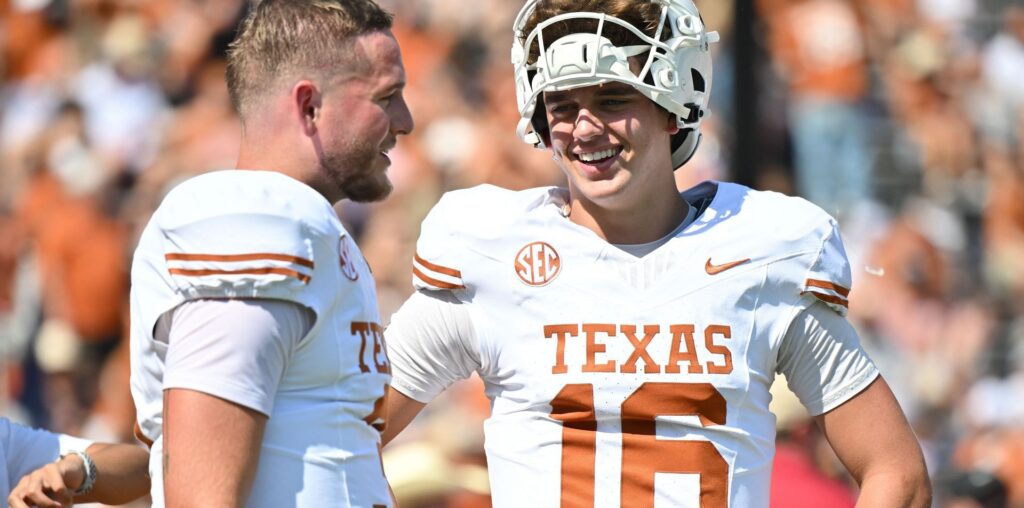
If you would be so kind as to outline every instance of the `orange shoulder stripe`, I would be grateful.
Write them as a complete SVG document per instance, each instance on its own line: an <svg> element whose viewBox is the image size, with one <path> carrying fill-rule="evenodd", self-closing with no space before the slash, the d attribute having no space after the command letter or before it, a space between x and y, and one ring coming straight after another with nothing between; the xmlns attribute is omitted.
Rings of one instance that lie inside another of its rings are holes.
<svg viewBox="0 0 1024 508"><path fill-rule="evenodd" d="M413 274L421 280L426 283L433 286L444 289L464 289L465 286L438 280L424 274L417 268L413 266Z"/></svg>
<svg viewBox="0 0 1024 508"><path fill-rule="evenodd" d="M230 275L259 275L274 274L283 275L295 278L306 284L311 280L310 276L291 269L275 267L269 267L267 268L259 268L235 270L199 269L186 269L172 268L168 270L171 275L189 276Z"/></svg>
<svg viewBox="0 0 1024 508"><path fill-rule="evenodd" d="M810 294L815 297L824 302L839 305L845 308L849 308L848 300L838 297L831 295L821 293L814 291L805 291L800 294Z"/></svg>
<svg viewBox="0 0 1024 508"><path fill-rule="evenodd" d="M459 270L438 265L425 260L416 253L413 258L419 263L425 267L438 273L460 278L462 277L461 273Z"/></svg>
<svg viewBox="0 0 1024 508"><path fill-rule="evenodd" d="M813 279L807 279L804 285L811 287L815 287L832 290L844 297L849 297L850 289L828 281Z"/></svg>
<svg viewBox="0 0 1024 508"><path fill-rule="evenodd" d="M229 254L199 254L177 253L169 253L164 255L167 261L202 261L233 262L263 260L268 260L281 261L293 263L310 268L314 268L314 261L305 258L283 254L269 253Z"/></svg>

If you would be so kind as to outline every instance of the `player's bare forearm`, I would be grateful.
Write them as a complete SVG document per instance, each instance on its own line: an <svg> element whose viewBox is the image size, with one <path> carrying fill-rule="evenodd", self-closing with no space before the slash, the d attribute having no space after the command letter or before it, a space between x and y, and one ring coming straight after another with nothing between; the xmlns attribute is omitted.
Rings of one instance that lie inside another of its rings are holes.
<svg viewBox="0 0 1024 508"><path fill-rule="evenodd" d="M382 434L382 445L386 445L397 436L400 432L406 428L425 406L425 404L409 397L390 387L387 399L387 423L385 430Z"/></svg>
<svg viewBox="0 0 1024 508"><path fill-rule="evenodd" d="M932 497L930 484L926 474L923 478L911 471L891 470L893 471L880 471L862 479L860 483L861 489L856 506L860 508L886 507L927 508L931 506Z"/></svg>
<svg viewBox="0 0 1024 508"><path fill-rule="evenodd" d="M143 496L150 491L150 479L148 471L149 452L145 448L132 444L115 444L109 445L95 444L87 450L95 464L97 476L93 489L89 493L75 497L75 502L101 502L107 504L123 504Z"/></svg>
<svg viewBox="0 0 1024 508"><path fill-rule="evenodd" d="M267 417L256 411L204 393L183 389L170 389L165 392L164 428L163 432L164 446L164 491L166 506L170 508L202 506L219 507L243 507L251 490L259 457L260 447Z"/></svg>
<svg viewBox="0 0 1024 508"><path fill-rule="evenodd" d="M890 389L882 378L878 378L867 388L844 404L817 418L818 423L835 452L861 488L857 506L862 507L886 506L899 507L927 507L931 505L931 486L923 456L918 441Z"/></svg>

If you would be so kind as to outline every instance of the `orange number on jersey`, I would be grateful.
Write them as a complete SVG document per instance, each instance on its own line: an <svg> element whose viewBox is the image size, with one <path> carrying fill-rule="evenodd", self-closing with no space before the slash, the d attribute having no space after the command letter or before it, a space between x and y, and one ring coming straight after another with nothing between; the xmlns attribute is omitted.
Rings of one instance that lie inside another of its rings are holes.
<svg viewBox="0 0 1024 508"><path fill-rule="evenodd" d="M385 394L376 400L373 409L370 414L363 419L366 423L373 427L379 432L383 433L386 427L387 417L387 398L389 394L388 388L385 386Z"/></svg>
<svg viewBox="0 0 1024 508"><path fill-rule="evenodd" d="M656 472L700 474L700 504L702 508L726 507L728 483L728 465L711 442L657 439L655 417L660 416L697 416L703 424L724 424L726 420L726 401L710 383L651 383L643 384L624 401L621 413L622 429L621 506L653 507L655 496L654 481ZM597 424L593 402L593 386L589 384L569 384L562 389L552 402L552 417L562 422L561 508L594 507L594 489Z"/></svg>

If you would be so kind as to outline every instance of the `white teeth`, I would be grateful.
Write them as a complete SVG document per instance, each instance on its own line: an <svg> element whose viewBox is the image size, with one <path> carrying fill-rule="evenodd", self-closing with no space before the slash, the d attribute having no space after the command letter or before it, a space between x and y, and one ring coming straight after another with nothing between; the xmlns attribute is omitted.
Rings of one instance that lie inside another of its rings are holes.
<svg viewBox="0 0 1024 508"><path fill-rule="evenodd" d="M582 153L578 154L579 159L583 161L588 162L605 159L613 156L617 153L617 149L609 149L601 151L590 153Z"/></svg>

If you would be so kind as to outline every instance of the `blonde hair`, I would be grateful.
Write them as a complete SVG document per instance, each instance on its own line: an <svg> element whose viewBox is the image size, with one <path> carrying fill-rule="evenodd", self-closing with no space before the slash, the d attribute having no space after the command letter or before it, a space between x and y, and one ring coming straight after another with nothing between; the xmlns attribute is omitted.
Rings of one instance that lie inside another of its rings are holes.
<svg viewBox="0 0 1024 508"><path fill-rule="evenodd" d="M268 92L279 80L294 77L296 73L307 72L328 75L338 74L340 70L356 72L367 63L351 47L353 38L370 32L388 30L392 27L392 15L381 8L372 0L262 0L255 4L241 24L235 39L230 44L227 55L227 84L232 104L243 120L249 108Z"/></svg>

